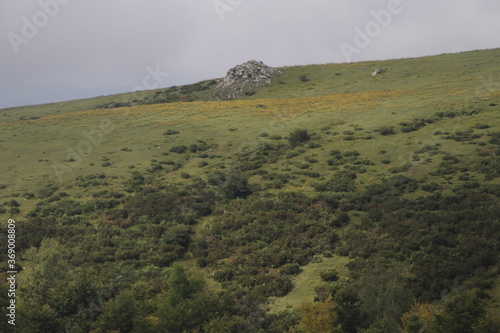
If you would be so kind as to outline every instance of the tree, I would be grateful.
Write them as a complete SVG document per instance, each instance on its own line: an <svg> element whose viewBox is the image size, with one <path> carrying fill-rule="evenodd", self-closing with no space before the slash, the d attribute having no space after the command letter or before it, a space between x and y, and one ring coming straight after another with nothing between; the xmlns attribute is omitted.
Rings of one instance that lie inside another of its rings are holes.
<svg viewBox="0 0 500 333"><path fill-rule="evenodd" d="M334 298L336 306L336 311L338 315L338 320L341 325L343 331L347 333L355 333L359 331L359 329L365 326L366 319L367 316L361 312L361 301L355 289L351 285L346 287L342 288L335 294Z"/></svg>
<svg viewBox="0 0 500 333"><path fill-rule="evenodd" d="M415 301L411 309L402 316L401 319L402 325L399 332L406 333L423 333L428 332L435 324L435 317L438 312L437 307L426 303L420 303Z"/></svg>
<svg viewBox="0 0 500 333"><path fill-rule="evenodd" d="M474 333L496 333L500 332L500 318L496 317L493 317L493 315L488 315L480 321L474 328Z"/></svg>
<svg viewBox="0 0 500 333"><path fill-rule="evenodd" d="M61 319L55 310L46 304L23 304L19 307L18 317L23 319L17 323L16 319L16 327L18 332L27 333L64 332L64 326Z"/></svg>
<svg viewBox="0 0 500 333"><path fill-rule="evenodd" d="M394 321L390 318L386 316L383 317L378 319L367 329L362 332L367 333L380 333L395 332L395 328Z"/></svg>
<svg viewBox="0 0 500 333"><path fill-rule="evenodd" d="M300 308L302 315L302 317L298 327L305 333L331 333L340 332L339 326L337 323L337 314L335 311L335 306L330 295L325 301L318 303L303 303Z"/></svg>
<svg viewBox="0 0 500 333"><path fill-rule="evenodd" d="M95 313L89 310L89 305L98 302L99 295L96 291L95 272L91 269L72 269L70 262L73 250L54 239L49 238L42 241L40 248L31 248L25 252L26 269L18 274L20 307L19 312L23 314L22 327L28 327L29 332L57 332L60 325L86 330L90 319L94 317Z"/></svg>
<svg viewBox="0 0 500 333"><path fill-rule="evenodd" d="M479 323L486 313L484 303L478 296L476 290L469 290L467 291L458 293L450 297L445 301L442 314L438 314L436 317L436 331L440 333L473 333L474 331L473 327Z"/></svg>
<svg viewBox="0 0 500 333"><path fill-rule="evenodd" d="M58 283L63 281L65 285L69 279L67 278L69 262L68 261L70 249L62 245L55 239L49 238L44 240L39 249L33 247L26 251L24 256L27 262L28 269L24 270L18 277L19 285L23 287L25 302L33 302L41 304L52 304L54 293L57 293Z"/></svg>
<svg viewBox="0 0 500 333"><path fill-rule="evenodd" d="M190 298L194 294L201 291L206 286L203 280L196 278L189 279L186 272L185 268L180 264L176 263L172 265L172 270L169 277L167 281L167 290L166 299L169 305L174 306L183 300Z"/></svg>
<svg viewBox="0 0 500 333"><path fill-rule="evenodd" d="M238 333L244 331L248 331L250 327L248 321L243 318L239 316L231 316L225 315L225 316L212 319L205 325L203 327L204 332L209 333Z"/></svg>
<svg viewBox="0 0 500 333"><path fill-rule="evenodd" d="M390 318L395 325L405 311L410 307L411 301L411 295L404 283L404 276L406 269L403 263L384 263L380 261L375 261L372 266L366 269L363 273L357 284L360 290L360 296L362 300L362 310L369 315L369 319L374 322L386 318Z"/></svg>
<svg viewBox="0 0 500 333"><path fill-rule="evenodd" d="M214 294L207 290L205 283L202 279L194 277L189 278L183 266L174 263L173 269L167 281L167 290L158 297L158 332L181 332L189 330L201 329L206 324L215 318L232 314L232 303L228 296L222 293Z"/></svg>
<svg viewBox="0 0 500 333"><path fill-rule="evenodd" d="M131 332L134 328L134 319L136 315L136 311L139 307L139 303L135 299L131 291L128 290L124 290L108 303L106 305L103 313L94 324L95 330L96 333L115 331L124 332Z"/></svg>

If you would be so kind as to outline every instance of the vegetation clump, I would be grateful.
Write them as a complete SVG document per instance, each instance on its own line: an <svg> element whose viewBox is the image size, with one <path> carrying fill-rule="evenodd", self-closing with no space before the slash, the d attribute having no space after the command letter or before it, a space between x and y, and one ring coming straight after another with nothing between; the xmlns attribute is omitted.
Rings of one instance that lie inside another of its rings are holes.
<svg viewBox="0 0 500 333"><path fill-rule="evenodd" d="M162 134L169 136L167 135L175 135L180 133L181 132L172 129L168 129L167 131Z"/></svg>
<svg viewBox="0 0 500 333"><path fill-rule="evenodd" d="M311 137L307 129L297 129L295 130L289 134L288 139L289 142L292 147L295 147L303 143L308 142L311 138Z"/></svg>
<svg viewBox="0 0 500 333"><path fill-rule="evenodd" d="M378 128L378 132L382 135L386 136L390 135L394 135L396 133L394 127L395 126L391 126L385 125Z"/></svg>

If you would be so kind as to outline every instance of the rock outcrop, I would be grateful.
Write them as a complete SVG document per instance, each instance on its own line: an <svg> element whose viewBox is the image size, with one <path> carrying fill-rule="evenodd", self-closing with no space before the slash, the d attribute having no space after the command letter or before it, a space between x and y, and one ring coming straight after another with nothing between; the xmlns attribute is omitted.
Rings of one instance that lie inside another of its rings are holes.
<svg viewBox="0 0 500 333"><path fill-rule="evenodd" d="M371 75L374 76L385 73L386 71L382 69L375 69L377 70L373 71Z"/></svg>
<svg viewBox="0 0 500 333"><path fill-rule="evenodd" d="M211 98L218 100L223 100L234 99L246 95L251 95L255 93L258 88L271 84L271 79L279 75L279 71L266 65L261 61L251 60L240 65L235 66L228 71L226 77L219 82L216 87L216 91Z"/></svg>

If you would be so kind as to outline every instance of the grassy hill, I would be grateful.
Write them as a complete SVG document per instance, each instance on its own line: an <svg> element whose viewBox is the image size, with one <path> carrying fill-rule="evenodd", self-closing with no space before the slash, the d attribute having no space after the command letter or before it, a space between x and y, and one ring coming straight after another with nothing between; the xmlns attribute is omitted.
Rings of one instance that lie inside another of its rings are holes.
<svg viewBox="0 0 500 333"><path fill-rule="evenodd" d="M56 261L69 267L53 284L63 286L63 278L78 277L80 284L90 283L79 272L89 269L98 283L87 285L99 295L94 298L81 289L72 296L59 295L50 287L21 292L20 311L38 326L37 318L52 318L56 331L69 324L83 331L107 329L136 330L174 329L165 321L157 292L168 300L176 286L166 283L173 276L171 265L177 261L210 281L207 292L225 292L234 303L223 319L212 313L203 325L182 327L220 330L214 320L256 331L285 331L293 328L306 316L297 311L302 302L325 301L332 294L344 333L364 329L387 331L405 323L399 320L406 311L422 322L412 301L437 304L435 312L452 322L451 305L468 297L498 317L498 231L500 184L500 49L419 58L345 64L314 65L279 68L281 75L252 95L229 101L211 101L216 79L186 86L67 102L0 110L0 205L3 216L19 220L20 264L27 269L19 274L20 287L48 278L41 273L56 251L69 251ZM147 306L130 316L138 320L125 326L110 319L121 294ZM469 323L493 326L480 311ZM320 273L334 269L339 279L321 279ZM65 313L61 304L75 300L79 303ZM49 310L36 302L41 297L48 297ZM374 69L384 69L384 73L372 77ZM28 307L38 307L36 317ZM356 310L346 304L360 304Z"/></svg>

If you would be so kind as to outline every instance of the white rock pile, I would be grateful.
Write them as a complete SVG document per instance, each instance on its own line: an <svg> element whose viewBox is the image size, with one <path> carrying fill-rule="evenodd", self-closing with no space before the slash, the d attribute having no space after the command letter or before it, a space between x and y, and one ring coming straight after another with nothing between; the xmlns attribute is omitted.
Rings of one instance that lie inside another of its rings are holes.
<svg viewBox="0 0 500 333"><path fill-rule="evenodd" d="M271 83L271 79L279 75L279 71L266 65L261 61L251 60L240 65L235 66L228 71L226 77L219 82L216 87L216 91L212 97L214 100L223 100L234 99L246 94L246 95L250 95L256 92L260 87L268 85Z"/></svg>

